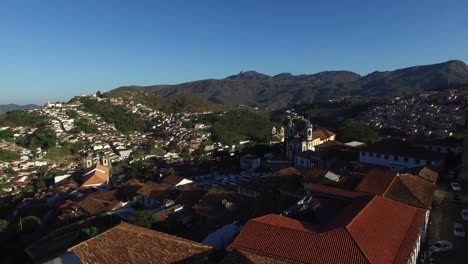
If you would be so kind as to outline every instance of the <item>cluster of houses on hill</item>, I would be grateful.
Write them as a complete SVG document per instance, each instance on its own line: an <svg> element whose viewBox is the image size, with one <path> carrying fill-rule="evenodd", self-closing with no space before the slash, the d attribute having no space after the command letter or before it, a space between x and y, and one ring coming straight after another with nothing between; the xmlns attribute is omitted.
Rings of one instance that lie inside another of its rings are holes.
<svg viewBox="0 0 468 264"><path fill-rule="evenodd" d="M401 132L409 136L418 134L435 135L446 137L457 135L461 135L463 129L465 109L468 102L466 97L458 95L458 91L454 90L446 94L440 94L436 92L394 98L386 104L379 104L370 109L362 119L362 121L370 125L381 128L390 128Z"/></svg>

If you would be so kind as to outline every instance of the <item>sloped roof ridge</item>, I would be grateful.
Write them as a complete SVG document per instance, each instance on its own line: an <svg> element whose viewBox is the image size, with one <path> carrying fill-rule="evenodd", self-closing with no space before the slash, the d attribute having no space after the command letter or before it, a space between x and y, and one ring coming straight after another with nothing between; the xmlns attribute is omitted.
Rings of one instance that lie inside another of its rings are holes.
<svg viewBox="0 0 468 264"><path fill-rule="evenodd" d="M344 229L347 234L351 239L351 240L354 244L356 247L361 253L368 262L371 263L371 262L364 252L360 246L354 238L350 231L346 227L342 227L342 229Z"/></svg>
<svg viewBox="0 0 468 264"><path fill-rule="evenodd" d="M118 225L115 227L122 229L136 233L142 235L158 235L158 239L159 238L172 241L179 242L186 244L189 244L193 246L197 246L201 248L211 248L210 246L204 245L200 243L186 239L176 236L153 230L133 225L130 224L126 222L123 222ZM152 234L147 234L150 233Z"/></svg>
<svg viewBox="0 0 468 264"><path fill-rule="evenodd" d="M399 256L403 249L403 245L404 245L403 241L404 241L408 238L409 234L409 230L414 227L414 224L416 220L415 218L418 216L418 212L423 209L416 208L416 209L413 214L413 216L411 222L411 223L406 230L404 239L402 241L396 255L395 256L393 260L393 263L395 263L395 262Z"/></svg>
<svg viewBox="0 0 468 264"><path fill-rule="evenodd" d="M314 225L309 224L290 218L285 216L274 214L268 214L251 220L257 224L262 224L275 227L291 230L302 232L306 232L315 234L319 234L321 233L316 230L312 229L309 229L314 227ZM295 228L288 226L284 225L280 225L262 221L257 221L258 219L262 219L266 217L270 217L272 216L290 219L290 221L300 222L305 227L302 229Z"/></svg>
<svg viewBox="0 0 468 264"><path fill-rule="evenodd" d="M405 187L414 198L424 207L426 207L426 204L418 198L419 197L415 195L411 189L404 180L400 179L400 180ZM419 176L414 175L412 176L419 177L424 181L426 181L425 184L427 183L428 184L433 184ZM399 177L401 175L398 175L398 179Z"/></svg>

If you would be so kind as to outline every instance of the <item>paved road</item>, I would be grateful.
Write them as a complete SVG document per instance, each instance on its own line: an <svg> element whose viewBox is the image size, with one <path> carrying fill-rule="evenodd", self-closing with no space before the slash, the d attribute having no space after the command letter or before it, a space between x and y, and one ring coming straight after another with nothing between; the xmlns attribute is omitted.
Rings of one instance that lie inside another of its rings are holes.
<svg viewBox="0 0 468 264"><path fill-rule="evenodd" d="M449 183L441 180L435 193L435 201L439 204L431 211L431 215L429 224L427 237L428 245L431 245L440 240L446 240L451 241L455 248L453 251L433 256L433 263L468 264L468 238L458 238L453 236L453 227L454 223L463 223L461 215L461 208L468 208L468 186L462 186L464 192L458 193L463 203L453 203L453 196L454 192L449 188ZM468 234L468 222L465 222L465 229ZM425 263L431 263L430 261Z"/></svg>

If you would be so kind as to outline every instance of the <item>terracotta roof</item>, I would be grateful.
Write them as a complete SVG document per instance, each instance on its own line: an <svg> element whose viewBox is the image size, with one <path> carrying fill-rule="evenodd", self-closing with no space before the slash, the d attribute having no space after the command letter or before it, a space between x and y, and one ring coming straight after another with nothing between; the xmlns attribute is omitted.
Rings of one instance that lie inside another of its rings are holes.
<svg viewBox="0 0 468 264"><path fill-rule="evenodd" d="M343 189L324 185L322 184L309 183L306 188L314 193L325 195L329 195L337 197L346 198L352 199L362 197L368 195L364 193L348 190Z"/></svg>
<svg viewBox="0 0 468 264"><path fill-rule="evenodd" d="M308 228L301 222L278 215L267 215L256 219L250 220L240 234L228 248L229 251L236 249L279 260L288 262L301 263L312 263L316 264L369 263L358 247L353 241L346 229L342 228L319 234L313 230Z"/></svg>
<svg viewBox="0 0 468 264"><path fill-rule="evenodd" d="M357 191L368 193L376 195L383 195L395 177L396 177L397 173L393 172L386 168L376 167L372 167L364 175L364 179L360 183L355 189Z"/></svg>
<svg viewBox="0 0 468 264"><path fill-rule="evenodd" d="M364 197L356 200L344 210L332 227L321 232L315 227L299 221L278 215L270 215L250 220L240 234L229 247L228 251L238 250L282 261L287 261L297 263L375 263L379 264L394 263L407 263L416 244L425 216L425 211L378 196L372 198Z"/></svg>
<svg viewBox="0 0 468 264"><path fill-rule="evenodd" d="M187 189L189 190L184 190L180 196L175 200L175 204L183 205L184 206L191 207L194 205L201 199L205 196L208 191L203 189Z"/></svg>
<svg viewBox="0 0 468 264"><path fill-rule="evenodd" d="M118 191L117 189L111 191L94 194L90 195L78 203L78 206L83 210L91 215L95 215L116 209L122 205L121 201L117 199L116 194Z"/></svg>
<svg viewBox="0 0 468 264"><path fill-rule="evenodd" d="M394 180L386 192L383 196L392 200L396 201L412 206L425 209L431 209L433 200L434 193L436 186L420 177L415 175L409 174L404 174L402 175L398 175L397 179Z"/></svg>
<svg viewBox="0 0 468 264"><path fill-rule="evenodd" d="M421 227L424 221L425 214L424 210L419 209L395 202L379 196L375 196L357 215L346 227L353 238L367 258L372 263L407 263L417 239Z"/></svg>
<svg viewBox="0 0 468 264"><path fill-rule="evenodd" d="M84 174L83 175L83 182L82 186L85 187L91 185L101 184L105 184L108 183L109 179L109 167L104 166L100 164L95 164L95 165L85 170Z"/></svg>
<svg viewBox="0 0 468 264"><path fill-rule="evenodd" d="M292 264L296 262L292 262L280 260L270 257L261 255L246 251L240 250L235 249L226 256L220 263L221 264L238 264L242 263L259 264Z"/></svg>
<svg viewBox="0 0 468 264"><path fill-rule="evenodd" d="M417 173L417 174L424 179L432 183L436 183L439 176L439 174L436 169L428 166L424 167Z"/></svg>
<svg viewBox="0 0 468 264"><path fill-rule="evenodd" d="M132 225L122 222L122 223L99 235L75 246L68 250L74 253L84 263L155 263L159 264L166 263L203 263L211 247L200 244L195 242L148 229Z"/></svg>
<svg viewBox="0 0 468 264"><path fill-rule="evenodd" d="M337 135L336 134L326 129L321 129L313 131L312 135L314 139L319 138L321 139L319 140L324 140L329 138L335 135Z"/></svg>
<svg viewBox="0 0 468 264"><path fill-rule="evenodd" d="M158 200L165 199L169 199L173 200L177 198L177 197L181 192L181 191L171 186L156 183L152 182L146 182L136 193L145 197L151 197Z"/></svg>
<svg viewBox="0 0 468 264"><path fill-rule="evenodd" d="M176 175L170 175L162 179L162 183L170 186L174 186L174 187L183 180L184 180L184 178Z"/></svg>
<svg viewBox="0 0 468 264"><path fill-rule="evenodd" d="M253 205L253 198L239 194L234 192L228 191L218 188L211 188L203 197L200 201L193 206L193 209L200 213L214 217L226 219L226 221L241 220L247 219L250 216L251 210L254 206ZM229 209L227 203L229 203L232 205Z"/></svg>

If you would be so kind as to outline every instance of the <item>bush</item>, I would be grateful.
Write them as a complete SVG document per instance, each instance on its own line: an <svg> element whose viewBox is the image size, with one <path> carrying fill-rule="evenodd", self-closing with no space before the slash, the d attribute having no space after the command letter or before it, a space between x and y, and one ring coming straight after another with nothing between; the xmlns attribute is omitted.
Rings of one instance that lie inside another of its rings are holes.
<svg viewBox="0 0 468 264"><path fill-rule="evenodd" d="M16 152L8 150L2 149L0 149L0 161L11 161L18 160L20 157L20 155Z"/></svg>
<svg viewBox="0 0 468 264"><path fill-rule="evenodd" d="M345 142L355 141L359 141L367 143L371 143L377 141L378 137L378 130L372 127L366 125L362 123L354 121L347 121L345 125L341 127L337 133L340 141Z"/></svg>
<svg viewBox="0 0 468 264"><path fill-rule="evenodd" d="M24 148L34 149L39 147L45 150L52 148L56 146L56 140L57 140L55 132L45 126L41 126L33 133L24 137L18 139L16 143L21 146L26 147Z"/></svg>
<svg viewBox="0 0 468 264"><path fill-rule="evenodd" d="M12 140L14 138L14 134L12 130L10 129L5 129L7 130L0 131L0 139L7 140Z"/></svg>
<svg viewBox="0 0 468 264"><path fill-rule="evenodd" d="M20 110L13 110L15 111L10 111L0 116L0 126L21 126L38 127L44 125L48 122L48 118L37 113Z"/></svg>
<svg viewBox="0 0 468 264"><path fill-rule="evenodd" d="M27 216L29 217L22 218L18 224L18 226L19 230L28 233L33 231L42 224L40 219L38 217L34 216Z"/></svg>
<svg viewBox="0 0 468 264"><path fill-rule="evenodd" d="M154 217L152 213L150 211L146 210L141 210L139 211L138 211L134 220L133 221L134 224L139 226L147 228L151 228L154 221Z"/></svg>

